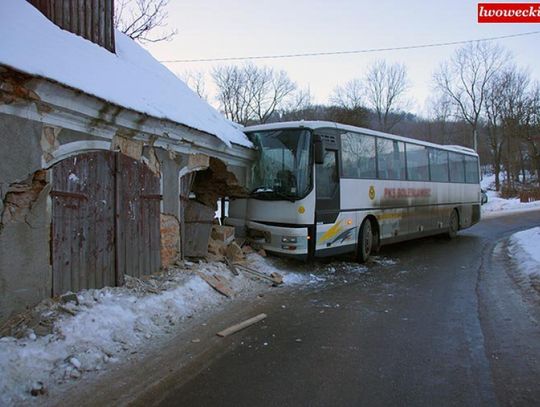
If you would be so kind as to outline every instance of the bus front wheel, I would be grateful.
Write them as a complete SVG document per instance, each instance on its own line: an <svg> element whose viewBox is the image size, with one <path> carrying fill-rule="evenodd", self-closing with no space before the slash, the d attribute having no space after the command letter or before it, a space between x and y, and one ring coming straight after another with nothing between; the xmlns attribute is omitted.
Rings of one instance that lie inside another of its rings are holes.
<svg viewBox="0 0 540 407"><path fill-rule="evenodd" d="M448 238L453 239L457 236L457 233L459 229L459 217L458 213L456 209L453 209L450 216L449 221L448 232L447 234Z"/></svg>
<svg viewBox="0 0 540 407"><path fill-rule="evenodd" d="M369 219L365 219L362 224L360 229L358 242L357 247L357 258L358 262L363 263L368 259L373 249L374 239L371 221Z"/></svg>

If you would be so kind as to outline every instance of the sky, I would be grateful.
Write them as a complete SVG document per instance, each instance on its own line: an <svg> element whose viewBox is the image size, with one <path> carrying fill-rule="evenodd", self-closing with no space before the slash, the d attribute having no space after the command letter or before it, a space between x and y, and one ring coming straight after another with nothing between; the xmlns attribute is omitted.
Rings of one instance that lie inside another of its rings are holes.
<svg viewBox="0 0 540 407"><path fill-rule="evenodd" d="M232 1L208 0L189 1L170 0L168 26L178 32L171 41L144 45L159 60L212 58L371 49L467 40L509 35L540 30L540 24L478 24L476 14L477 2L464 0L442 1L429 1L411 0L407 1L317 0L236 0ZM412 112L425 113L426 100L432 92L432 75L442 61L449 59L458 46L447 46L437 48L391 51L351 55L259 60L253 61L256 65L267 65L279 70L284 69L300 88L309 88L316 103L327 103L333 90L336 86L363 75L367 67L376 60L404 63L407 67L411 86L409 96L413 99ZM500 44L511 52L517 65L528 68L533 79L540 80L540 34L500 40ZM168 68L181 75L188 71L210 72L212 67L225 62L199 62L195 63L165 63Z"/></svg>

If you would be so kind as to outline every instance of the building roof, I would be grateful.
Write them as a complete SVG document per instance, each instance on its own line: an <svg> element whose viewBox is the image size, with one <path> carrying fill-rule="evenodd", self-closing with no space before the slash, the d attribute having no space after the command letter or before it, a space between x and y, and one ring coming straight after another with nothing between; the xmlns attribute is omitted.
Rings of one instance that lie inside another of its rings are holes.
<svg viewBox="0 0 540 407"><path fill-rule="evenodd" d="M211 134L222 140L226 145L237 144L248 147L252 145L242 132L190 89L187 85L139 45L120 32L116 30L116 55L81 37L59 28L25 0L0 0L0 64L31 75L49 79L120 106L161 119L166 119L179 124Z"/></svg>

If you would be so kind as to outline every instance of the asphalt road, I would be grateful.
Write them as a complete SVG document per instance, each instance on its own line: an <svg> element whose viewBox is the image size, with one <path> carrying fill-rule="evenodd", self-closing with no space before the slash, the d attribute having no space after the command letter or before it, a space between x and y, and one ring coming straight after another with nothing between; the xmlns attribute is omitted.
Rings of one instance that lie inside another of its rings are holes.
<svg viewBox="0 0 540 407"><path fill-rule="evenodd" d="M187 383L182 377L153 400L163 406L473 406L540 405L540 294L518 278L505 250L505 239L515 231L540 225L540 211L484 220L451 242L441 238L428 238L384 248L378 261L364 269L341 271L339 267L315 288L302 290L293 296L279 297L263 306L269 317L263 322L224 340L223 348L203 364Z"/></svg>

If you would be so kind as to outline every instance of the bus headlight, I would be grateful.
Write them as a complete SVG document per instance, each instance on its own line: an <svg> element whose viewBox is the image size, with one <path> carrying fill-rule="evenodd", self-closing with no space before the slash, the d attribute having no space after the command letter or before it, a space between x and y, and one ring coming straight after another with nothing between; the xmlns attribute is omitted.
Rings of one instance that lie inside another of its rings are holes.
<svg viewBox="0 0 540 407"><path fill-rule="evenodd" d="M281 239L282 243L297 243L297 237L293 236L283 236Z"/></svg>

